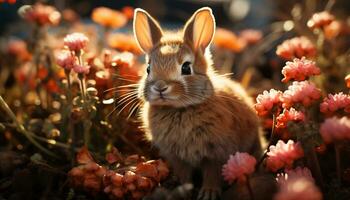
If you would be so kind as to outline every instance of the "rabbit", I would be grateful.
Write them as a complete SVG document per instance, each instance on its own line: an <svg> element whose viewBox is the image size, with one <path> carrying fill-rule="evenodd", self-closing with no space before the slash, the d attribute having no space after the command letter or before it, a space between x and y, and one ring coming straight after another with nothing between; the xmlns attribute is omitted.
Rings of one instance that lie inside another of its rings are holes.
<svg viewBox="0 0 350 200"><path fill-rule="evenodd" d="M195 12L185 25L182 31L174 32L164 32L156 20L145 11L139 8L135 10L133 27L134 35L139 46L146 55L147 68L145 75L141 78L138 90L138 96L144 103L141 108L140 115L147 137L169 163L175 174L182 183L192 183L193 171L199 169L202 176L202 182L198 195L198 199L219 199L222 192L223 181L221 173L222 167L231 155L238 151L247 152L257 157L262 154L261 137L259 133L259 120L252 107L253 102L244 89L237 83L222 75L218 75L213 68L211 56L208 48L213 38L215 31L215 20L210 8L204 7Z"/></svg>

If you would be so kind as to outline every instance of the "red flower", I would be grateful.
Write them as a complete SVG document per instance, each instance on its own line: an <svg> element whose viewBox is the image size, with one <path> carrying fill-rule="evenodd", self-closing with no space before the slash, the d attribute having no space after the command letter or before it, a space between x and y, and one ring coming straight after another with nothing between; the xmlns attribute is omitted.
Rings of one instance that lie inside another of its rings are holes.
<svg viewBox="0 0 350 200"><path fill-rule="evenodd" d="M68 50L74 51L76 52L81 50L85 48L87 45L89 41L89 40L84 34L80 33L74 33L67 35L64 39L64 45L68 47L70 49Z"/></svg>
<svg viewBox="0 0 350 200"><path fill-rule="evenodd" d="M87 191L93 193L91 194L96 194L100 192L102 190L103 186L102 182L103 178L107 172L107 169L97 164L97 163L92 162L87 164L76 167L69 171L68 175L69 175L71 183L74 187L82 188Z"/></svg>
<svg viewBox="0 0 350 200"><path fill-rule="evenodd" d="M18 59L18 61L27 61L31 59L31 56L27 49L27 45L23 40L15 39L10 39L7 45L7 53L11 55L12 56L16 56L14 57Z"/></svg>
<svg viewBox="0 0 350 200"><path fill-rule="evenodd" d="M15 4L16 2L16 0L0 0L0 3L6 2L10 4Z"/></svg>
<svg viewBox="0 0 350 200"><path fill-rule="evenodd" d="M291 62L286 62L286 66L282 68L282 75L283 73L284 77L281 82L287 82L292 79L296 80L297 81L302 81L311 76L320 74L320 69L316 66L315 62L308 60L304 57L300 59L296 58Z"/></svg>
<svg viewBox="0 0 350 200"><path fill-rule="evenodd" d="M314 57L316 54L316 49L314 45L312 44L310 40L303 36L301 37L297 37L287 40L285 40L282 44L277 47L276 54L281 57L288 60L295 58L310 57Z"/></svg>
<svg viewBox="0 0 350 200"><path fill-rule="evenodd" d="M334 20L334 16L329 13L330 12L324 11L323 12L315 13L307 23L307 26L312 29L321 28L322 28L327 25L328 25Z"/></svg>
<svg viewBox="0 0 350 200"><path fill-rule="evenodd" d="M276 145L276 146L272 145L269 147L269 151L267 153L266 165L268 169L274 172L284 167L291 167L294 161L304 156L304 152L299 143L294 143L294 141L290 140L286 143L285 143L281 140L279 140Z"/></svg>
<svg viewBox="0 0 350 200"><path fill-rule="evenodd" d="M314 84L310 83L307 81L302 81L300 82L294 81L283 94L281 98L283 105L281 105L285 108L289 108L293 106L293 105L297 103L301 103L306 107L312 104L313 102L321 97L321 92Z"/></svg>
<svg viewBox="0 0 350 200"><path fill-rule="evenodd" d="M255 110L256 110L258 115L261 116L267 115L268 113L272 111L274 107L279 106L281 102L280 99L281 95L282 97L282 93L281 91L277 91L273 89L270 89L270 91L264 91L263 94L259 94L256 99L257 103L254 106Z"/></svg>
<svg viewBox="0 0 350 200"><path fill-rule="evenodd" d="M21 7L20 6L19 12L20 16L26 20L37 24L42 26L43 25L55 25L59 24L61 17L61 15L54 7L41 4L42 3L35 3L37 4L31 6L29 5L25 5Z"/></svg>
<svg viewBox="0 0 350 200"><path fill-rule="evenodd" d="M287 123L291 121L303 121L305 120L305 116L303 112L297 111L293 108L288 109L290 110L284 109L283 113L278 116L276 120L277 120L276 127L279 128L285 128L287 127Z"/></svg>
<svg viewBox="0 0 350 200"><path fill-rule="evenodd" d="M245 182L248 175L252 174L255 171L256 159L252 156L247 153L244 153L236 152L235 155L230 155L230 157L226 164L223 166L222 170L222 174L225 180L232 184L236 179L240 182Z"/></svg>
<svg viewBox="0 0 350 200"><path fill-rule="evenodd" d="M61 91L59 85L58 85L56 80L53 79L49 79L51 80L48 80L45 86L46 86L46 90L51 93L54 94L56 94L60 92Z"/></svg>
<svg viewBox="0 0 350 200"><path fill-rule="evenodd" d="M126 6L122 8L122 11L125 16L129 19L132 19L134 15L134 8L129 6Z"/></svg>
<svg viewBox="0 0 350 200"><path fill-rule="evenodd" d="M330 143L334 141L350 140L350 119L346 117L339 118L333 117L334 118L329 118L324 121L321 125L320 130L321 135L323 139L326 143Z"/></svg>

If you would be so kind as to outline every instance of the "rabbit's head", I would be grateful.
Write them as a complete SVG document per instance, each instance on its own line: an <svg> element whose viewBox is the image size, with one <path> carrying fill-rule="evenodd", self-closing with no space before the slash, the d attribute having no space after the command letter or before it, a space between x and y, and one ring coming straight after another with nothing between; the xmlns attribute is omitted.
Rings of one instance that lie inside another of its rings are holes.
<svg viewBox="0 0 350 200"><path fill-rule="evenodd" d="M210 79L211 67L210 55L205 53L207 48L211 42L215 31L215 21L210 8L205 7L196 11L186 24L182 32L176 33L165 33L154 19L145 11L141 9L136 9L134 19L134 34L137 41L142 50L146 53L147 71L141 81L139 91L139 96L150 103L150 105L180 107L184 107L200 103L204 101L213 94L214 90Z"/></svg>

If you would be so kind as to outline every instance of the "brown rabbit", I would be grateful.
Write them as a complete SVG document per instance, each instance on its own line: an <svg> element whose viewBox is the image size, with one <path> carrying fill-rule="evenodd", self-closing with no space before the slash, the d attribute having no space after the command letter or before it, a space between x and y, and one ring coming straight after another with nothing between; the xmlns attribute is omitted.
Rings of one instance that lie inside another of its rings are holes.
<svg viewBox="0 0 350 200"><path fill-rule="evenodd" d="M148 63L147 74L142 78L139 89L139 97L145 101L141 114L144 125L151 141L168 161L181 182L192 182L192 174L194 169L201 169L203 180L198 199L216 199L220 197L222 183L221 168L230 155L237 151L250 153L258 157L262 153L259 132L259 124L258 119L252 107L252 102L242 87L237 83L215 73L212 66L212 62L208 47L212 40L215 30L215 21L210 8L205 7L196 11L186 24L182 32L175 33L171 32L163 32L158 23L145 11L141 9L136 9L134 19L134 33L139 45L147 55L146 59Z"/></svg>

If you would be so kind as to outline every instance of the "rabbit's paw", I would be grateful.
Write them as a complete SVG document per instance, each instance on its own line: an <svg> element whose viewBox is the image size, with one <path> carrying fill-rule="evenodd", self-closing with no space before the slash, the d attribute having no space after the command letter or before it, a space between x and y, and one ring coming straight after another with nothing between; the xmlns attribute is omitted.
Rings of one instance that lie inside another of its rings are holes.
<svg viewBox="0 0 350 200"><path fill-rule="evenodd" d="M197 200L219 200L221 195L221 189L218 187L209 187L211 188L206 187L202 187L198 195Z"/></svg>

